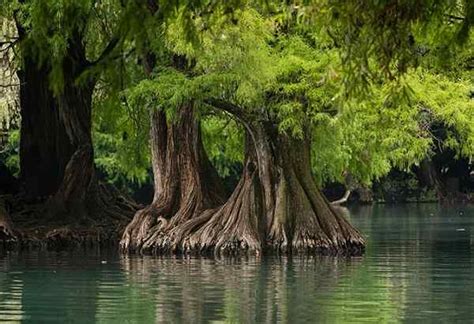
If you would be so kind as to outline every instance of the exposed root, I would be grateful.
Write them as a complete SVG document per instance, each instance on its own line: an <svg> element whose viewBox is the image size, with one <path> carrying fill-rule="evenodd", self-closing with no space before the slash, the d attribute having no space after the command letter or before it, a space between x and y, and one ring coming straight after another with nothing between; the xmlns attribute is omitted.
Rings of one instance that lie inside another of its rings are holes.
<svg viewBox="0 0 474 324"><path fill-rule="evenodd" d="M179 116L175 121L167 122L165 114L161 112L156 112L152 114L150 133L154 176L155 180L155 194L153 203L148 207L136 213L132 221L126 228L122 238L121 245L122 249L129 251L173 251L182 249L182 238L190 232L187 227L195 228L203 219L200 215L206 210L222 205L225 199L224 190L216 171L210 163L204 149L201 138L199 121L195 118L192 103L182 105L179 109Z"/></svg>
<svg viewBox="0 0 474 324"><path fill-rule="evenodd" d="M275 219L269 239L271 247L279 252L286 252L290 250L294 252L318 251L328 249L334 244L331 239L321 226L317 212L311 204L306 192L301 185L295 178L294 174L291 172L289 176L280 178L279 188L277 194L277 201L275 213Z"/></svg>
<svg viewBox="0 0 474 324"><path fill-rule="evenodd" d="M262 230L263 224L261 224L262 216L262 210L260 200L256 197L260 196L259 192L260 188L257 179L252 171L246 171L234 192L226 203L220 208L210 213L209 220L183 240L182 247L185 251L213 252L217 254L231 255L248 252L257 254L261 254L263 249Z"/></svg>
<svg viewBox="0 0 474 324"><path fill-rule="evenodd" d="M52 211L49 218L45 216L45 209L52 208L51 201L46 198L33 201L27 200L20 194L13 196L5 196L0 198L0 241L15 244L7 244L7 249L52 249L56 250L68 248L106 246L116 246L125 226L130 219L136 209L136 205L113 188L106 185L96 184L96 190L90 190L82 210L86 211L86 215ZM10 214L5 211L4 199L8 199L8 204L10 208ZM12 226L12 219L15 226Z"/></svg>
<svg viewBox="0 0 474 324"><path fill-rule="evenodd" d="M205 199L212 193L219 191L206 184L205 168L196 163L204 158L197 158L196 149L179 151L178 159L174 159L176 147L174 141L169 141L167 148L170 156L165 159L167 166L179 165L179 173L157 172L160 176L159 184L167 179L168 185L160 185L161 197L174 197L171 205L155 204L137 213L127 228L122 240L122 248L129 251L152 252L156 254L179 253L231 255L242 254L259 254L269 251L285 253L359 254L363 252L364 240L358 231L349 224L345 218L335 212L316 186L311 174L310 151L310 140L293 139L272 130L273 125L255 125L247 124L248 132L246 146L246 162L242 177L231 196L219 208L218 199ZM187 140L180 138L181 148L185 148L193 137L189 136ZM157 206L167 206L166 213ZM190 132L180 127L182 133ZM207 182L214 183L210 177Z"/></svg>
<svg viewBox="0 0 474 324"><path fill-rule="evenodd" d="M121 239L120 244L121 249L125 251L139 251L143 249L144 245L151 233L159 233L163 227L167 226L167 220L160 216L157 216L158 209L153 204L141 210L137 211L131 222L126 227Z"/></svg>
<svg viewBox="0 0 474 324"><path fill-rule="evenodd" d="M228 201L220 207L206 210L195 216L191 217L197 210L195 206L197 199L190 199L173 217L170 222L162 221L158 224L153 221L157 218L148 211L136 216L131 227L134 231L127 231L122 241L124 248L130 245L131 241L139 242L142 251L151 251L155 253L195 253L238 254L244 252L252 252L258 254L262 253L262 238L261 209L259 195L260 188L254 170L249 169L244 175ZM178 219L185 219L185 221L175 221Z"/></svg>
<svg viewBox="0 0 474 324"><path fill-rule="evenodd" d="M267 240L269 247L277 252L333 254L362 254L364 245L364 239L356 229L350 225L346 219L335 211L327 200L318 189L311 175L308 150L303 150L306 143L295 143L281 150L282 154L279 161L281 165L278 173L280 178L275 193L275 208L270 226ZM281 143L288 145L284 138Z"/></svg>

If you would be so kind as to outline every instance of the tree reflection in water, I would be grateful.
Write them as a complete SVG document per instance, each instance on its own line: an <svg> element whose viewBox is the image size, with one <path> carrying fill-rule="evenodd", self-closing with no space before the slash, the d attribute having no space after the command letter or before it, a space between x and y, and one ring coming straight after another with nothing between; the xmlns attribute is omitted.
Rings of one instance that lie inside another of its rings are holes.
<svg viewBox="0 0 474 324"><path fill-rule="evenodd" d="M202 322L213 321L236 322L291 322L291 319L300 318L305 313L322 319L325 315L307 311L315 308L315 298L328 298L332 292L332 287L337 287L338 281L347 276L348 271L354 271L359 259L351 259L331 257L318 257L302 256L291 258L286 257L214 259L181 257L173 257L159 258L145 257L141 259L124 257L121 261L130 289L139 292L138 299L148 302L151 308L154 302L154 321L158 323L163 322Z"/></svg>

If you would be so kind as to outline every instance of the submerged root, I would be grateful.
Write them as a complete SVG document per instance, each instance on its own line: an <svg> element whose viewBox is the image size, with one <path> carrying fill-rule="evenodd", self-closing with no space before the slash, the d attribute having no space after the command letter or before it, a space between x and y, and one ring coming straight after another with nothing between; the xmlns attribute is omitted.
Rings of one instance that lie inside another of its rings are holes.
<svg viewBox="0 0 474 324"><path fill-rule="evenodd" d="M116 246L117 234L115 231L108 231L107 229L99 228L92 229L88 228L79 228L64 226L65 227L55 228L45 233L43 237L38 237L30 236L26 245L39 245L50 250L59 250L67 248L89 247L102 246Z"/></svg>
<svg viewBox="0 0 474 324"><path fill-rule="evenodd" d="M231 255L244 254L261 254L265 252L295 253L342 254L358 255L363 252L364 240L357 230L352 227L344 217L335 212L315 186L300 180L293 171L280 178L275 195L275 207L268 216L263 204L261 185L255 172L250 169L245 172L230 198L220 207L203 211L196 216L196 210L192 199L177 212L170 221L160 218L156 208L152 207L139 211L127 228L122 240L122 248L157 254L178 253ZM264 223L267 217L272 220L266 232ZM185 220L178 223L178 219Z"/></svg>

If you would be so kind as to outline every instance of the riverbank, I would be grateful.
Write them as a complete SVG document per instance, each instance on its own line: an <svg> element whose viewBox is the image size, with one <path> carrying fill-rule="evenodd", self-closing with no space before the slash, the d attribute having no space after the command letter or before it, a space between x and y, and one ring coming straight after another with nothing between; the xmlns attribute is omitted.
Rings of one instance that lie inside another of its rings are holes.
<svg viewBox="0 0 474 324"><path fill-rule="evenodd" d="M0 200L0 248L7 250L28 250L32 249L63 250L90 247L117 247L125 227L133 215L135 208L131 208L125 213L113 213L109 210L89 210L72 213L52 213L48 207L46 201L39 201L35 202L23 200L20 196L10 195L1 195Z"/></svg>

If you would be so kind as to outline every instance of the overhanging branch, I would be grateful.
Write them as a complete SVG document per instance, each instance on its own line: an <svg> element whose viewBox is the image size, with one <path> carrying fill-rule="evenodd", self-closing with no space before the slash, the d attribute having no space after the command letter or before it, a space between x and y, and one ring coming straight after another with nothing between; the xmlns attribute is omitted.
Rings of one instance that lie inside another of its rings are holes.
<svg viewBox="0 0 474 324"><path fill-rule="evenodd" d="M114 35L102 52L96 60L88 64L88 67L92 67L102 63L102 62L106 60L116 47L119 44L120 38Z"/></svg>
<svg viewBox="0 0 474 324"><path fill-rule="evenodd" d="M246 115L244 109L239 106L229 102L219 99L213 98L209 98L204 100L204 104L205 103L217 109L225 111L239 118L240 119L245 119Z"/></svg>

